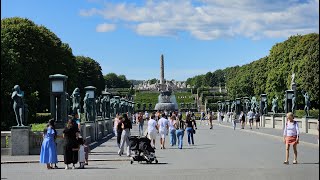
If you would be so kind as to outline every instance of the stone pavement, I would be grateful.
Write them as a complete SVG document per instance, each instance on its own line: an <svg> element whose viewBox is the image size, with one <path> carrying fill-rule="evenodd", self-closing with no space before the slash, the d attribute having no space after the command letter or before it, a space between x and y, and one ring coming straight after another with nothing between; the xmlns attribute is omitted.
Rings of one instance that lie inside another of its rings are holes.
<svg viewBox="0 0 320 180"><path fill-rule="evenodd" d="M277 180L294 179L314 180L319 178L319 148L316 144L312 145L301 143L298 147L298 165L292 165L292 149L290 152L290 165L284 165L285 146L281 140L268 135L269 131L263 128L258 130L266 134L256 134L250 129L243 130L237 129L234 131L228 124L220 125L214 124L213 130L210 130L208 126L199 123L197 131L195 135L195 146L186 146L187 142L187 135L184 136L184 146L182 151L175 146L170 148L167 137L166 145L167 149L163 150L159 148L159 136L156 143L156 154L160 164L151 164L133 162L132 166L126 157L116 155L117 149L115 141L115 137L104 143L92 150L89 158L96 161L90 161L86 169L64 170L63 163L58 163L60 169L52 170L47 170L43 164L35 163L13 164L1 164L1 179L23 180L30 179L60 179L58 180L71 179L83 180L92 179L102 179L121 180L128 179L132 180L139 179L171 179L184 180L195 179L199 180L204 179L231 179L229 180L242 179L246 180L253 179L272 179ZM134 126L133 134L137 133L137 126ZM277 136L281 139L281 133ZM304 139L310 143L308 139Z"/></svg>

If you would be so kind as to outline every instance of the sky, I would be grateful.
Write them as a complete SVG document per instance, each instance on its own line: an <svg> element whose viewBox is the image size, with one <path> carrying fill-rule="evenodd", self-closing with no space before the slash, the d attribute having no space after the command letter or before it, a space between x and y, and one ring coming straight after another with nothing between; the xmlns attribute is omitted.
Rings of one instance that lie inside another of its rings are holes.
<svg viewBox="0 0 320 180"><path fill-rule="evenodd" d="M183 81L193 76L233 66L246 64L259 59L268 55L273 45L284 41L292 35L314 33L319 33L319 0L169 0L165 1L155 0L50 0L1 0L1 18L18 17L27 18L39 25L44 25L59 37L64 43L68 43L75 56L87 56L100 63L104 75L111 72L125 75L127 79L144 80L155 78L160 79L160 55L164 54L165 78Z"/></svg>

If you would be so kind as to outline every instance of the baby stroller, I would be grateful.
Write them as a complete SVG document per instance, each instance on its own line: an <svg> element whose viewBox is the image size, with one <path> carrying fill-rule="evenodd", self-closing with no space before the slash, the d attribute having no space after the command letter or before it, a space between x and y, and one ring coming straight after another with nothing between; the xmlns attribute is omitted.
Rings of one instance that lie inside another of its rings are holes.
<svg viewBox="0 0 320 180"><path fill-rule="evenodd" d="M133 161L139 161L137 162L145 161L148 163L152 163L154 160L157 165L158 161L157 158L156 158L154 149L151 145L151 140L146 137L135 136L131 136L129 139L130 145L130 150L134 152L134 156L131 157L131 163L132 165Z"/></svg>

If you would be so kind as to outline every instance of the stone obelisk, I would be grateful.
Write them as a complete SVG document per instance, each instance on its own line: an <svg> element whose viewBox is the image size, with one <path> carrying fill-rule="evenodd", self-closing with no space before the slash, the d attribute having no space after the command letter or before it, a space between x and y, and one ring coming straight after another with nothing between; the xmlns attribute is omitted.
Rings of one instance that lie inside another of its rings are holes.
<svg viewBox="0 0 320 180"><path fill-rule="evenodd" d="M164 83L164 57L162 53L160 60L160 84L163 85Z"/></svg>

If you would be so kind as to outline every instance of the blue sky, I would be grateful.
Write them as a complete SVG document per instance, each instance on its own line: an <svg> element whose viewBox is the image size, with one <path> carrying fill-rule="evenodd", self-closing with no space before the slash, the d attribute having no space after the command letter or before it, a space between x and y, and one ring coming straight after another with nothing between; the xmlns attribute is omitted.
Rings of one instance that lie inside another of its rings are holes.
<svg viewBox="0 0 320 180"><path fill-rule="evenodd" d="M1 18L13 17L17 16L27 18L39 25L44 25L57 35L64 43L68 43L73 50L73 55L81 55L90 57L99 62L102 68L103 74L113 72L126 75L127 79L135 79L140 80L160 77L160 55L164 53L165 63L165 79L185 80L192 76L232 66L246 64L268 55L271 48L274 44L285 40L291 35L312 33L313 32L319 33L319 0L226 0L172 0L168 1L150 0L132 0L128 1L112 0L53 0L1 0Z"/></svg>

